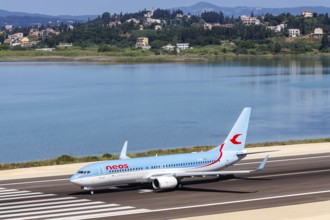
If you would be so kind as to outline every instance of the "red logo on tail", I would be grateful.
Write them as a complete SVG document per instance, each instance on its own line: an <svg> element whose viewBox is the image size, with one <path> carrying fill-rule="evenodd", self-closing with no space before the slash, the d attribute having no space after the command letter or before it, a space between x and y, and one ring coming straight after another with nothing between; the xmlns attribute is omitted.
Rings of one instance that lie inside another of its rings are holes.
<svg viewBox="0 0 330 220"><path fill-rule="evenodd" d="M229 140L235 145L241 144L242 142L237 141L237 138L243 134L237 134L233 136L232 139Z"/></svg>

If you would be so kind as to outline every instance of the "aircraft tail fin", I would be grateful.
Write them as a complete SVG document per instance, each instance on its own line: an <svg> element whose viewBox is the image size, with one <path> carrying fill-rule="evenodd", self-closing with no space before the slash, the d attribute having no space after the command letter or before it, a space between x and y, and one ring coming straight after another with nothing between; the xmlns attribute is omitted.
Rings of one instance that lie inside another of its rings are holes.
<svg viewBox="0 0 330 220"><path fill-rule="evenodd" d="M251 107L248 107L244 108L229 134L225 140L222 145L221 145L214 149L224 148L225 150L232 151L242 152L244 149L246 141L248 127L251 111Z"/></svg>
<svg viewBox="0 0 330 220"><path fill-rule="evenodd" d="M236 122L231 130L224 143L225 145L225 149L227 150L231 150L240 151L244 150L247 134L249 122L251 111L251 107L247 107L245 108L244 108Z"/></svg>

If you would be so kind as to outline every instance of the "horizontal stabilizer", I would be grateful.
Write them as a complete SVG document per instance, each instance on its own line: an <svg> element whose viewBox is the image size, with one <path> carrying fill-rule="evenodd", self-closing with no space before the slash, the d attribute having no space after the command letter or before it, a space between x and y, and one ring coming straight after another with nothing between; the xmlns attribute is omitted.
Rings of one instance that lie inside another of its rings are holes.
<svg viewBox="0 0 330 220"><path fill-rule="evenodd" d="M262 170L265 166L268 160L269 155L267 155L259 166L256 171L258 172Z"/></svg>
<svg viewBox="0 0 330 220"><path fill-rule="evenodd" d="M280 150L270 150L268 151L262 151L248 152L237 153L236 155L239 156L243 156L253 154L267 153L272 152L276 152Z"/></svg>

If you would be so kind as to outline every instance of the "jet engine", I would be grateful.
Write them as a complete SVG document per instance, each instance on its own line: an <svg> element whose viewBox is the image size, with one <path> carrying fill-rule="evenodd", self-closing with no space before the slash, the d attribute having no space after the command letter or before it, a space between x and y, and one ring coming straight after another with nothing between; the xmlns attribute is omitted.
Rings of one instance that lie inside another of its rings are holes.
<svg viewBox="0 0 330 220"><path fill-rule="evenodd" d="M178 180L175 177L171 176L160 176L162 177L158 177L152 181L152 185L155 190L162 190L171 189L175 188L178 184Z"/></svg>

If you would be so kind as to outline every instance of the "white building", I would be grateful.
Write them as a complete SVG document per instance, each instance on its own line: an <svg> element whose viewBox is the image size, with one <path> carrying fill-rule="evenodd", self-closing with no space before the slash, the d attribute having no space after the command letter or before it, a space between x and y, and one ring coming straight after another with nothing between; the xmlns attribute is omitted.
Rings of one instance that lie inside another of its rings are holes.
<svg viewBox="0 0 330 220"><path fill-rule="evenodd" d="M23 33L14 33L16 34L8 35L8 39L17 40L19 40L23 38L24 37Z"/></svg>
<svg viewBox="0 0 330 220"><path fill-rule="evenodd" d="M178 48L184 50L189 48L189 43L177 43L176 46Z"/></svg>
<svg viewBox="0 0 330 220"><path fill-rule="evenodd" d="M139 24L140 22L140 21L134 18L132 18L125 21L129 23L132 22L136 24Z"/></svg>
<svg viewBox="0 0 330 220"><path fill-rule="evenodd" d="M5 30L11 31L13 29L13 25L5 25Z"/></svg>
<svg viewBox="0 0 330 220"><path fill-rule="evenodd" d="M277 33L283 31L286 27L287 29L287 24L278 24L280 25L272 26L268 26L267 28L276 32Z"/></svg>
<svg viewBox="0 0 330 220"><path fill-rule="evenodd" d="M147 11L144 15L144 17L149 18L151 18L153 15L153 11Z"/></svg>
<svg viewBox="0 0 330 220"><path fill-rule="evenodd" d="M296 37L300 36L300 30L298 29L288 29L289 37Z"/></svg>
<svg viewBox="0 0 330 220"><path fill-rule="evenodd" d="M73 45L73 43L58 43L60 44L56 47L61 47L66 48L74 46Z"/></svg>
<svg viewBox="0 0 330 220"><path fill-rule="evenodd" d="M301 13L302 16L306 18L310 18L313 17L313 11L305 10L304 9Z"/></svg>
<svg viewBox="0 0 330 220"><path fill-rule="evenodd" d="M141 47L141 48L145 46L148 46L149 44L149 39L146 37L140 37L136 39L136 43L135 46L137 47Z"/></svg>
<svg viewBox="0 0 330 220"><path fill-rule="evenodd" d="M160 25L155 25L155 30L161 30L162 28L162 26Z"/></svg>
<svg viewBox="0 0 330 220"><path fill-rule="evenodd" d="M315 28L313 34L311 34L315 37L322 37L324 33L322 28Z"/></svg>
<svg viewBox="0 0 330 220"><path fill-rule="evenodd" d="M53 51L56 49L54 48L38 48L40 49L36 49L36 51Z"/></svg>
<svg viewBox="0 0 330 220"><path fill-rule="evenodd" d="M156 23L161 24L163 21L164 23L166 22L159 19L155 19L147 17L149 18L146 19L146 23L149 24Z"/></svg>
<svg viewBox="0 0 330 220"><path fill-rule="evenodd" d="M248 25L260 25L261 21L260 23L260 20L255 17L245 16L247 15L242 15L240 18L243 24Z"/></svg>
<svg viewBox="0 0 330 220"><path fill-rule="evenodd" d="M183 14L179 13L177 15L176 13L176 18L183 18Z"/></svg>
<svg viewBox="0 0 330 220"><path fill-rule="evenodd" d="M174 50L175 46L174 46L171 44L167 44L167 45L162 47L162 49L167 51L170 50Z"/></svg>

